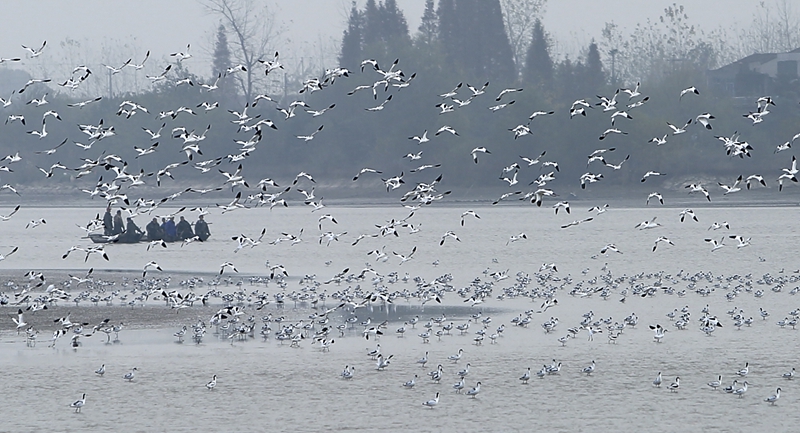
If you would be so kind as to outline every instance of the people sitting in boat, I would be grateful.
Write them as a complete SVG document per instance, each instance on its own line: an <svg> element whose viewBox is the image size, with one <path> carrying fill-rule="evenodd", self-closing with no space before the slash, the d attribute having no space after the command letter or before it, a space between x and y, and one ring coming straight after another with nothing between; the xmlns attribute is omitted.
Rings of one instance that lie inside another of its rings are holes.
<svg viewBox="0 0 800 433"><path fill-rule="evenodd" d="M194 237L194 234L192 230L191 226L188 221L187 222L183 216L181 216L179 221L176 227L178 240L185 240Z"/></svg>
<svg viewBox="0 0 800 433"><path fill-rule="evenodd" d="M164 235L161 227L158 223L157 218L153 218L150 223L146 226L147 236L150 241L157 240L162 240Z"/></svg>
<svg viewBox="0 0 800 433"><path fill-rule="evenodd" d="M164 234L163 240L168 242L172 242L177 240L177 231L175 222L173 217L169 217L166 221L162 217L162 227Z"/></svg>
<svg viewBox="0 0 800 433"><path fill-rule="evenodd" d="M113 226L112 235L123 233L125 229L124 221L122 217L121 210L118 210L113 218Z"/></svg>
<svg viewBox="0 0 800 433"><path fill-rule="evenodd" d="M123 242L138 242L141 238L143 233L138 226L134 223L132 218L128 217L127 220L127 228L125 231L124 235L120 237L121 240L124 239Z"/></svg>
<svg viewBox="0 0 800 433"><path fill-rule="evenodd" d="M201 241L206 241L210 236L210 232L207 224L204 219L204 215L199 215L198 219L195 223L195 233Z"/></svg>
<svg viewBox="0 0 800 433"><path fill-rule="evenodd" d="M108 205L105 212L103 219L104 235L107 236L111 236L113 233L113 217L111 213L111 207L112 206Z"/></svg>

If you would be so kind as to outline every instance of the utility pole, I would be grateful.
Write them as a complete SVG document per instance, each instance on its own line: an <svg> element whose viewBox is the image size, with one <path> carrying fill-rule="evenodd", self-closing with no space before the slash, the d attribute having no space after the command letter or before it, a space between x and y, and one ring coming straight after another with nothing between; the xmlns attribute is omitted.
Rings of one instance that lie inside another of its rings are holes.
<svg viewBox="0 0 800 433"><path fill-rule="evenodd" d="M111 70L108 70L108 95L109 99L113 99L113 82L112 77L113 75Z"/></svg>

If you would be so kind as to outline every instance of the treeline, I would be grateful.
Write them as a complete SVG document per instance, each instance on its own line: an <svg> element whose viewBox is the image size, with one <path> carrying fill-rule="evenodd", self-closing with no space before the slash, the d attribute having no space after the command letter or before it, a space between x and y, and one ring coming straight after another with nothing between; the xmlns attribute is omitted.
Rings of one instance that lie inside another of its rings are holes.
<svg viewBox="0 0 800 433"><path fill-rule="evenodd" d="M220 29L211 80L184 71L178 61L152 91L102 99L77 108L75 99L40 83L13 95L3 114L25 116L26 125L14 120L0 127L0 153L12 155L19 150L22 161L5 164L9 171L0 173L0 183L36 187L92 190L101 175L106 182L116 174L109 166L126 167L127 173L145 173L145 185L130 193L157 197L191 186L207 188L222 185L226 178L219 171L234 172L240 163L250 187L236 187L255 195L260 179L271 178L283 187L290 185L298 172L312 173L326 198L359 196L382 197L387 194L383 179L403 174L406 186L388 194L396 198L419 182L430 182L442 175L438 190L454 190L452 197L467 198L497 196L505 192L536 190L533 181L552 170L555 178L546 185L560 195L621 194L629 187L682 191L688 182L705 182L713 190L717 181L731 183L738 175L763 174L772 185L792 158L773 150L797 133L798 101L776 98L760 125L742 116L757 109L756 102L713 97L706 90L702 67L684 64L670 65L641 83L623 81L623 74L603 62L602 48L592 41L579 58L553 59L551 40L540 21L534 26L524 64L515 64L498 0L427 0L420 26L413 34L395 0L368 1L362 10L353 4L342 42L338 66L293 84L293 92L255 96L242 105L232 80L241 72L233 71ZM750 156L732 157L716 136L736 136L752 145ZM120 158L79 178L75 169L88 159L105 158L110 153ZM79 125L114 126L114 134L92 144ZM205 134L198 144L202 154L182 150L188 133ZM30 131L42 131L42 116L47 109L60 113L61 120L46 117L47 136L40 139ZM581 188L582 173L603 174L601 181ZM600 149L615 149L604 154L605 162L586 163L591 152ZM697 115L712 113L711 130L696 124ZM161 187L155 188L155 174L171 163L182 163L160 177ZM682 126L692 118L686 133L674 135L666 123ZM70 167L47 178L46 171L56 162ZM650 169L668 174L641 182L642 175ZM351 179L365 166L383 172L363 174L356 182ZM140 151L158 141L156 152L137 157ZM126 99L146 108L131 114ZM156 131L163 126L161 137L153 141L145 130ZM200 161L215 161L212 170L201 171ZM28 102L47 93L46 106ZM696 86L700 94L679 95L689 86ZM544 153L538 164L530 165L520 157L533 159ZM574 109L576 100L586 100L583 112ZM429 141L421 143L409 137L422 136L426 130ZM250 119L242 124L235 123L245 110ZM649 140L665 136L667 143L659 146ZM616 103L603 108L601 96ZM449 125L458 135L437 130ZM276 128L254 123L269 119ZM65 144L54 152L46 153L64 140ZM216 90L201 86L217 83ZM248 151L246 141L257 143ZM612 127L620 132L602 133ZM177 111L181 106L195 112Z"/></svg>

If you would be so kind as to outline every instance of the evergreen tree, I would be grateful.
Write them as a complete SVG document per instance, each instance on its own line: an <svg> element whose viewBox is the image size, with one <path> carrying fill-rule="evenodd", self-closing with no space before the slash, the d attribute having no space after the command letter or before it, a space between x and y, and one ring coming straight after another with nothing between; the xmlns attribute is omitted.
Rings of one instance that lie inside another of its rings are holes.
<svg viewBox="0 0 800 433"><path fill-rule="evenodd" d="M231 55L228 43L227 32L224 25L220 24L218 28L213 56L212 71L212 75L216 77L220 73L224 73L227 68L231 66Z"/></svg>
<svg viewBox="0 0 800 433"><path fill-rule="evenodd" d="M391 46L407 46L410 42L409 30L407 22L401 10L398 8L396 0L387 0L382 5L383 25L384 23L382 36L384 41Z"/></svg>
<svg viewBox="0 0 800 433"><path fill-rule="evenodd" d="M227 31L224 25L220 24L217 33L217 38L213 55L212 66L212 76L211 78L212 84L216 79L218 88L216 91L221 97L219 98L221 103L225 106L235 101L235 93L234 89L223 76L227 68L231 66L231 53L229 47L227 35Z"/></svg>
<svg viewBox="0 0 800 433"><path fill-rule="evenodd" d="M475 0L475 11L474 16L482 28L476 32L469 28L463 29L468 33L480 34L483 38L482 50L481 55L483 62L474 62L477 68L476 72L483 75L496 77L507 82L516 81L516 69L513 59L513 52L505 29L500 0Z"/></svg>
<svg viewBox="0 0 800 433"><path fill-rule="evenodd" d="M418 31L417 39L421 44L428 45L432 44L435 39L436 41L438 34L438 29L436 17L436 13L434 7L434 0L426 0L425 8Z"/></svg>
<svg viewBox="0 0 800 433"><path fill-rule="evenodd" d="M457 3L451 0L440 0L437 12L439 19L439 36L442 46L442 50L446 53L450 68L454 67L466 74L466 79L473 80L498 79L509 81L515 80L515 70L511 48L505 30L499 0L459 0Z"/></svg>
<svg viewBox="0 0 800 433"><path fill-rule="evenodd" d="M382 40L382 29L383 25L381 12L375 0L368 0L362 13L363 18L362 37L364 46L372 46L378 43Z"/></svg>
<svg viewBox="0 0 800 433"><path fill-rule="evenodd" d="M526 55L525 66L523 70L523 81L528 84L538 86L541 88L548 88L552 82L554 65L549 52L549 44L548 39L540 20L536 20L532 33L532 40ZM572 64L567 64L570 68Z"/></svg>
<svg viewBox="0 0 800 433"><path fill-rule="evenodd" d="M363 13L363 57L375 59L381 64L392 61L396 58L406 55L411 44L407 21L397 5L396 0L388 0L376 4L375 0L368 0Z"/></svg>
<svg viewBox="0 0 800 433"><path fill-rule="evenodd" d="M606 78L599 52L597 45L593 40L589 46L586 58L584 74L584 81L587 87L591 92L596 93L606 84Z"/></svg>
<svg viewBox="0 0 800 433"><path fill-rule="evenodd" d="M341 50L339 58L339 66L352 70L354 70L359 66L362 59L362 40L363 18L362 14L358 9L355 2L353 0L350 15L348 21L348 27L343 34Z"/></svg>
<svg viewBox="0 0 800 433"><path fill-rule="evenodd" d="M552 72L554 75L552 81L559 98L567 99L571 97L576 93L574 88L575 82L574 78L575 76L575 68L568 55L564 60L559 63Z"/></svg>
<svg viewBox="0 0 800 433"><path fill-rule="evenodd" d="M456 19L455 4L455 0L439 0L438 6L436 12L438 19L438 38L446 54L445 61L452 66L453 61L455 61L455 53L447 49L458 46L458 23Z"/></svg>

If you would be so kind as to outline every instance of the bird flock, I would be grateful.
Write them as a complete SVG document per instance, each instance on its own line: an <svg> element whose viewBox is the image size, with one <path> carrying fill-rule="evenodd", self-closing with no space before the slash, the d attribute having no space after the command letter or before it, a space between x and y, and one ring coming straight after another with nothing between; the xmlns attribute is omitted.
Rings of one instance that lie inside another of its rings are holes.
<svg viewBox="0 0 800 433"><path fill-rule="evenodd" d="M568 275L559 277L556 265L544 263L535 274L484 271L483 277L476 277L468 287L457 288L448 273L431 282L394 273L376 280L370 289L361 289L364 278L344 270L335 280L321 281L309 274L300 279L300 289L290 289L287 277L250 277L246 286L238 278L216 276L208 280L197 276L180 282L181 290L169 289L170 277L125 279L122 284L87 274L50 286L39 296L27 287L18 287L13 299L3 296L0 305L19 305L16 317L11 317L17 333L25 335L26 346L35 350L40 329L56 325L47 350L53 350L65 336L74 352L87 344L118 345L125 323L106 318L96 323L72 318L73 311L62 303L89 304L74 314L90 315L93 308L103 308L102 313L121 315L124 309L161 308L167 314L173 310L185 320L197 318L194 324L182 326L173 334L175 343L203 346L219 341L234 345L258 342L302 350L306 348L325 354L337 349L342 338L377 342L364 352L371 362L362 362L358 353L347 355L352 359L338 375L342 380L355 383L359 377L398 368L407 371L437 364L426 376L437 390L434 398L421 402L424 408L438 407L446 393L441 384L453 376L452 393L477 398L492 389L498 381L523 383L566 375L598 376L614 373L605 369L610 359L587 359L582 366L567 365L556 358L536 370L521 359L520 375L503 379L480 357L484 344L502 346L510 332L512 342L534 338L531 332L544 334L544 350L555 351L565 346L605 344L611 349L619 344L641 344L640 318L635 312L623 317L602 316L590 310L563 323L553 312L563 308L556 296L566 296L573 306L592 305L617 297L618 305L625 305L628 297L665 301L687 301L659 318L651 316L652 343L659 347L677 343L697 332L710 338L719 332L767 332L771 329L797 329L800 308L792 310L776 323L764 307L751 316L738 306L718 315L709 304L694 312L687 300L692 294L699 299L713 297L718 289L726 294L715 298L726 303L746 294L757 300L765 296L763 287L779 297L786 285L800 285L797 274L723 276L701 271L697 273L616 275L606 266L599 274L576 281ZM731 385L723 389L723 375L707 383L708 387L744 398L750 384L794 379L794 367L779 377L769 377L745 361L743 367L734 371ZM652 385L678 394L687 383L679 377L697 376L697 371L684 371L671 382L663 380L660 370ZM408 353L387 352L396 342L414 338L425 352L419 359ZM465 345L445 356L432 356L436 346L450 341ZM442 312L423 320L426 302L443 303ZM421 375L414 372L413 377L397 385L407 389L419 388ZM125 367L103 363L94 373L99 377ZM523 300L540 307L509 315ZM122 381L135 382L139 367L128 367ZM217 373L210 373L212 380L204 384L208 390L218 389ZM86 404L86 394L70 406L80 413ZM775 405L785 384L764 401ZM50 311L66 309L67 315L50 320ZM396 318L386 312L405 303ZM30 274L29 281L43 281L44 274ZM455 308L458 303L468 305L469 314ZM96 334L106 334L106 340L93 343ZM490 303L497 316L481 309ZM392 332L391 321L404 321ZM388 320L372 320L377 315L388 315ZM681 284L693 291L675 290ZM75 296L66 290L82 288Z"/></svg>
<svg viewBox="0 0 800 433"><path fill-rule="evenodd" d="M556 315L543 320L545 312L562 308L557 298L617 300L717 295L732 303L738 296L764 297L766 291L777 294L798 281L797 275L717 275L707 272L615 274L605 265L599 274L578 279L559 273L556 263L546 262L534 272L487 271L460 288L449 272L432 279L403 273L403 265L417 257L417 244L407 249L367 246L366 257L397 268L380 273L370 261L360 272L347 267L327 279L288 270L283 264L265 262L265 270L238 269L232 260L241 251L303 242L304 228L300 227L266 242L267 228L221 241L219 273L180 280L180 290L169 287L172 280L155 260L148 260L136 277L113 282L93 275L93 270L61 281L48 280L42 273L30 273L22 283L11 281L0 297L0 304L17 310L8 324L34 350L39 332L53 327L47 320L28 323L63 304L136 308L160 306L171 312L194 311L203 318L179 328L173 337L202 345L208 332L231 345L257 340L300 349L309 344L324 354L336 350L335 337L380 341L389 337L390 319L375 323L358 312L407 302L417 310L404 316L392 338L414 337L424 347L468 335L468 347L441 359L427 376L437 385L449 375L457 380L451 391L475 399L492 392L493 375L472 356L485 345L500 345L507 330L518 333L544 332L555 350L570 344L596 344L602 333L612 346L637 333L638 316L600 317L591 310L563 326ZM319 247L345 241L355 247L366 238L388 241L422 231L414 217L418 211L448 198L452 191L441 191L442 174L433 174L427 182L412 182L404 169L396 174L383 167L362 167L351 180L355 183L370 176L388 194L400 189L407 216L376 224L360 233L336 232L336 209L323 203L324 184L303 170L282 185L267 176L257 182L246 178L260 171L248 165L250 155L263 148L262 138L282 125L266 118L267 112L280 113L284 121L302 114L321 121L337 104L314 108L310 96L354 76L375 77L373 84L354 87L346 96L369 94L363 111L381 117L417 78L402 71L399 59L386 68L367 58L358 72L336 67L305 81L292 102L262 94L230 113L238 153L214 156L205 142L209 130L230 127L207 124L197 130L180 121L197 118L220 107L214 96L221 79L247 70L242 64L232 66L205 84L175 76L175 66L192 57L189 44L155 75L145 75L150 82L196 87L208 100L195 107L146 107L132 100L122 101L114 112L92 124L76 125L82 141L59 137L54 148L28 151L50 141L46 122L68 122L69 115L46 109L48 92L28 97L52 81L68 91L76 89L94 73L86 65L77 65L65 81L34 77L2 103L7 116L4 128L28 128L29 147L1 159L8 177L29 158L48 182L62 172L72 179L99 178L81 193L124 208L131 217L142 215L174 216L186 210L204 215L216 210L220 215L262 207L276 211L300 203L316 215ZM565 113L553 108L537 109L518 125L508 124L509 139L524 140L555 115L569 116L576 123L589 116L608 116L611 127L597 133L605 144L629 135L624 128L650 100L637 83L634 89L618 88L613 95L575 100ZM408 132L411 145L438 145L462 137L450 123L453 113L483 104L499 116L517 101L506 99L523 88L498 89L492 102L490 82L475 86L463 82L439 95L441 102L428 108L441 125L431 137L428 130ZM497 182L500 187L515 187L537 164L540 169L527 192L513 188L483 208L514 199L540 207L551 199L556 219L578 210L549 184L561 175L558 162L545 160L546 150L505 163ZM725 325L743 332L768 323L770 315L762 308L759 321L737 309L714 316L707 305L694 319L688 306L651 321L654 345L663 345L689 329L711 336ZM112 346L126 324L106 318L98 323L71 321L69 313L55 320L51 348L67 335L75 351L99 332ZM446 296L474 310L487 303L519 310L517 299L535 303L541 307L526 310L499 325L480 309L469 315L420 318L427 303L442 304ZM589 153L587 167L602 167L605 173L592 169L571 182L585 190L633 165L637 155L612 158L617 147L609 146ZM151 118L131 161L100 147L118 133L114 124L137 116ZM713 130L714 114L701 112L684 123L670 123L649 142L662 146L691 130L699 134ZM368 351L376 374L402 365L427 367L429 350L415 362L406 354L385 354L379 343ZM458 233L463 226L484 223L479 209L466 209L438 239L438 246L470 244L470 239ZM712 223L704 240L715 253L731 238L739 249L750 246L751 236L729 233L731 225L724 221ZM203 182L155 198L135 197L138 187L148 185L161 192L185 170L203 175ZM108 244L72 247L61 255L64 260L79 251L85 264L93 255L112 263L111 248L138 248L114 244L116 238L107 237ZM722 195L741 194L768 183L761 174L740 175L730 183L715 182ZM519 383L567 374L561 361L556 359L533 372L530 365L520 365ZM756 150L737 134L716 136L729 157L747 158ZM416 176L438 170L443 164L423 160L424 146L400 158L419 165L406 171ZM564 231L592 225L612 208L607 204L587 209L592 216L558 224ZM745 115L754 125L767 121L769 112L779 107L770 96L756 99L756 110ZM698 182L685 185L685 200L698 197L698 206L712 201L717 192ZM68 141L95 156L76 161L52 162ZM603 359L589 357L581 367L570 366L570 373L594 377L603 373ZM491 145L481 145L462 155L478 167L494 156ZM691 240L658 236L646 248L653 255ZM729 392L744 399L751 365L745 363ZM338 376L344 381L356 383L365 363L354 358ZM138 65L129 60L104 66L112 75L144 68L149 52ZM333 126L320 125L294 137L305 145L322 138ZM775 177L781 191L785 181L798 182L795 156ZM674 214L675 225L700 223L702 212L688 208ZM666 221L661 214L630 228L658 232ZM157 159L164 168L153 172L129 168L144 158ZM266 75L283 68L278 54L258 62ZM41 122L13 112L19 102L41 111ZM225 199L209 208L189 204L209 192ZM701 91L693 85L674 95L679 103L701 97ZM625 255L614 240L598 247L599 255ZM641 198L644 206L665 205L665 196L657 191ZM162 241L148 244L143 256L153 248L190 248L196 237L171 247ZM641 173L641 185L670 175L651 168ZM99 214L76 233L90 234L103 229ZM432 398L421 402L422 408L437 408L446 392L439 387ZM795 329L800 310L793 310L776 325ZM73 112L104 99L99 96L66 105ZM523 232L505 235L505 247L529 240ZM309 316L285 317L287 304L307 309ZM24 229L47 230L43 217L30 220ZM210 392L224 387L223 377L211 372ZM46 53L46 41L37 50L23 45L31 60ZM85 393L69 406L80 414L87 401ZM0 216L1 224L14 220L20 205ZM399 386L410 390L418 386L418 373ZM127 367L123 380L133 382L139 367ZM675 394L682 391L678 375L666 388ZM19 189L6 182L1 191L21 196ZM781 387L764 401L774 405L781 396ZM21 246L10 246L0 261L9 259ZM798 134L774 151L789 151ZM722 375L707 385L715 390L722 387ZM289 288L291 278L299 279L299 288ZM104 376L107 367L104 363L94 374ZM662 387L661 371L652 386ZM163 213L171 206L181 208L172 214ZM792 380L794 368L782 378ZM231 169L217 168L227 161ZM269 102L275 111L262 108Z"/></svg>

